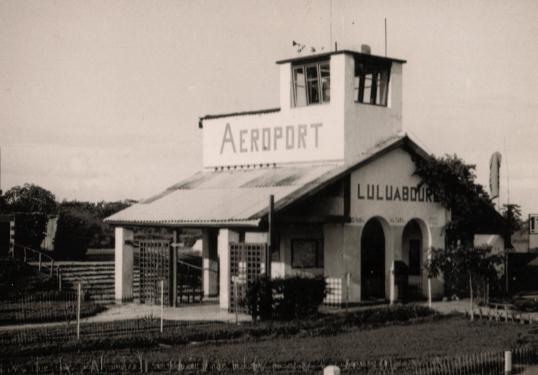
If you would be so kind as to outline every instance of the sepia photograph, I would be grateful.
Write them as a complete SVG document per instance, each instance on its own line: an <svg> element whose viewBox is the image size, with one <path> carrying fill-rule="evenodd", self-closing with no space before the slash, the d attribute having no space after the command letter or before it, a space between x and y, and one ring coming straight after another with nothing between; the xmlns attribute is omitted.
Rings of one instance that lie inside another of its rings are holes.
<svg viewBox="0 0 538 375"><path fill-rule="evenodd" d="M523 0L0 0L0 374L204 374L538 375L538 1Z"/></svg>

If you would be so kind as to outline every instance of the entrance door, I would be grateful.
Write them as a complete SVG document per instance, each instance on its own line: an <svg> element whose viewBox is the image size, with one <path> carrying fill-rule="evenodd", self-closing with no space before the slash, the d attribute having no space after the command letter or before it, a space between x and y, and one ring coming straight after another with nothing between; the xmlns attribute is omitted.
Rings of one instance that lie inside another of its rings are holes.
<svg viewBox="0 0 538 375"><path fill-rule="evenodd" d="M363 300L385 298L385 241L383 229L379 221L375 219L368 221L364 228L361 240L361 296Z"/></svg>
<svg viewBox="0 0 538 375"><path fill-rule="evenodd" d="M170 242L165 240L145 240L139 242L139 254L136 260L139 272L139 286L140 290L139 294L140 302L147 304L161 304L161 295L165 305L169 305L169 256ZM162 281L163 290L161 292L161 281Z"/></svg>

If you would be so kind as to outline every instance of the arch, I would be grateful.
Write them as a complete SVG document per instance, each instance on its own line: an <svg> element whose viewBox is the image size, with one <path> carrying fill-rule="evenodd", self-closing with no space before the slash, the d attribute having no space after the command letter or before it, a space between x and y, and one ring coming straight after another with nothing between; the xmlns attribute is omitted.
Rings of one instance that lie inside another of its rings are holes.
<svg viewBox="0 0 538 375"><path fill-rule="evenodd" d="M385 282L386 278L386 268L387 246L390 242L389 227L388 223L382 217L372 217L366 222L361 231L361 237L360 247L361 255L360 259L361 277L361 300L385 298L386 292Z"/></svg>
<svg viewBox="0 0 538 375"><path fill-rule="evenodd" d="M425 222L419 218L412 218L405 224L402 234L402 260L409 266L409 291L411 295L416 294L416 297L424 296L426 291L426 281L427 277L424 271L424 265L427 259L428 253L431 246L431 231Z"/></svg>

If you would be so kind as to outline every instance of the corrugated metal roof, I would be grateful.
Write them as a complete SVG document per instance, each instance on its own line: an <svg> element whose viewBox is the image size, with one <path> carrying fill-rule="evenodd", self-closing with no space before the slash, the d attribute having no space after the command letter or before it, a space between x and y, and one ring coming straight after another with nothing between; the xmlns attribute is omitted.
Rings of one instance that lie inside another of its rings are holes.
<svg viewBox="0 0 538 375"><path fill-rule="evenodd" d="M261 215L255 215L267 207L270 194L274 195L275 203L309 183L323 177L339 167L335 163L331 165L280 167L261 169L227 170L223 171L202 171L183 181L169 188L161 194L134 205L109 217L106 221L112 223L155 224L218 224L257 225Z"/></svg>
<svg viewBox="0 0 538 375"><path fill-rule="evenodd" d="M299 165L254 169L236 169L216 171L201 171L173 186L161 193L132 206L109 217L105 221L114 224L122 224L216 226L220 225L233 226L257 226L262 218L267 214L269 197L272 193L275 199L275 210L283 209L301 198L314 194L351 171L394 149L405 145L423 157L427 157L426 153L406 135L399 135L386 140L348 164Z"/></svg>

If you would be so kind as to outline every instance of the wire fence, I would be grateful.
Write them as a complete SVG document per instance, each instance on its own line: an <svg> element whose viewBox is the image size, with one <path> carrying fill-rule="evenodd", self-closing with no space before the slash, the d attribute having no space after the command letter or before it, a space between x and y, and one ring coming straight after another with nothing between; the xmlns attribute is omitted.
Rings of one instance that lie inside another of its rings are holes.
<svg viewBox="0 0 538 375"><path fill-rule="evenodd" d="M129 344L137 340L153 340L160 343L174 342L174 344L239 337L244 334L244 328L239 325L231 328L229 324L213 322L192 322L168 320L164 319L164 304L166 297L164 290L164 281L160 280L159 285L158 308L152 309L153 313L135 319L107 321L99 321L91 317L106 308L94 302L78 283L76 291L61 291L37 292L0 302L0 331L0 347L18 346L26 348L54 344L85 343L94 344L103 340L124 341ZM483 352L461 356L414 360L406 360L389 358L370 361L349 361L337 364L342 369L342 373L440 375L501 374L505 373L507 360L505 352ZM499 305L492 307L479 307L474 312L474 317L498 321L530 324L535 322L532 314L520 314L511 312L508 307ZM282 364L260 363L255 361L250 364L261 371L266 368L279 373L289 371L291 365L298 372L318 372L323 369L323 363ZM538 364L538 353L535 347L523 347L511 350L510 364L515 368ZM186 368L182 362L174 364L146 361L142 367L153 369ZM240 364L215 362L214 368L228 369L232 372L248 371ZM212 364L192 363L193 368L211 368ZM117 366L111 362L110 366Z"/></svg>
<svg viewBox="0 0 538 375"><path fill-rule="evenodd" d="M159 305L149 313L143 316L130 319L117 320L117 316L109 319L94 317L98 313L105 311L106 307L93 301L89 295L82 288L81 284L77 284L77 291L65 291L39 292L0 302L0 345L16 344L61 343L73 341L139 337L158 339L183 334L186 327L190 327L190 332L199 328L208 327L213 330L226 325L216 322L166 320L164 312L164 302L167 297L164 291L164 281L159 281L160 292L158 298Z"/></svg>

